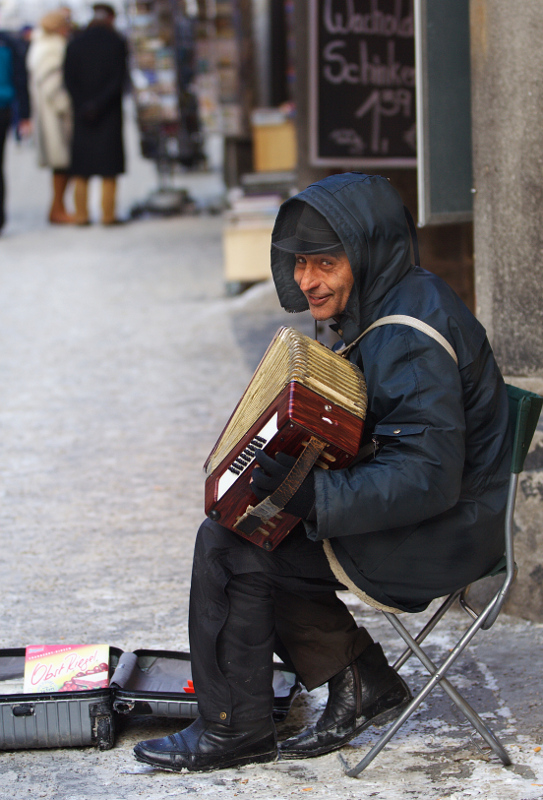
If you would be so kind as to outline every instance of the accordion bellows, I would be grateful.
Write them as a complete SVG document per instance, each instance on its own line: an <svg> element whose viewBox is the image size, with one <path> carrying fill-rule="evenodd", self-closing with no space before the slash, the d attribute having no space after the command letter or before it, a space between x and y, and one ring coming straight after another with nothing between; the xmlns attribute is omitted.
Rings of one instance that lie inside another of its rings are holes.
<svg viewBox="0 0 543 800"><path fill-rule="evenodd" d="M235 521L248 505L257 503L248 486L256 449L263 448L272 455L279 450L298 456L309 436L315 436L328 443L331 468L345 467L358 451L367 407L367 395L364 377L357 367L314 340L292 328L282 327L276 334L255 372L246 390L210 454L204 468L208 476L206 483L206 514L235 531ZM275 522L272 529L251 537L254 542L271 550L278 542L276 529L286 525ZM296 518L290 518L290 529L296 522Z"/></svg>

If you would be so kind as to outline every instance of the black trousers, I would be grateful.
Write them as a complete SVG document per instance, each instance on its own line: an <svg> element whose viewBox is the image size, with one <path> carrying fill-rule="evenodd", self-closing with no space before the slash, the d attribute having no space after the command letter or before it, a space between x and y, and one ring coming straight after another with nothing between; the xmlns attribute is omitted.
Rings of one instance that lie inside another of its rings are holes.
<svg viewBox="0 0 543 800"><path fill-rule="evenodd" d="M195 549L190 600L189 627L192 668L200 713L206 720L230 724L261 719L271 714L273 699L272 680L274 651L293 667L308 690L323 684L357 658L373 642L366 630L358 627L344 603L337 597L336 590L342 587L334 577L320 543L308 540L302 525L293 530L273 552L267 552L216 523L206 520L199 529Z"/></svg>
<svg viewBox="0 0 543 800"><path fill-rule="evenodd" d="M11 121L11 108L0 108L0 230L2 229L5 223L5 191L4 168L4 157L6 137L10 127Z"/></svg>

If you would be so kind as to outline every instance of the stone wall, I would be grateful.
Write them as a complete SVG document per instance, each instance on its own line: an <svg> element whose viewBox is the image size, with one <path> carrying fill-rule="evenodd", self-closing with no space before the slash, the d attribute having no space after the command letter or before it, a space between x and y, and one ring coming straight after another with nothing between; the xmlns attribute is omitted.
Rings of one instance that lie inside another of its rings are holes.
<svg viewBox="0 0 543 800"><path fill-rule="evenodd" d="M499 364L509 383L543 393L543 137L543 48L543 13L540 0L471 0L472 82L474 165L474 236L476 313L486 328ZM519 565L519 574L507 605L509 613L534 620L543 621L543 428L540 423L520 482L516 515L516 559Z"/></svg>

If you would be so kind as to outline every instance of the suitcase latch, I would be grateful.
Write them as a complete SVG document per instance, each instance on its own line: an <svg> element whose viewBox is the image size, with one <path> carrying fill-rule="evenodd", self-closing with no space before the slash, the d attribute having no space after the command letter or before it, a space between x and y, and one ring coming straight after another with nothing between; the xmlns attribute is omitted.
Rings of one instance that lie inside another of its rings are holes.
<svg viewBox="0 0 543 800"><path fill-rule="evenodd" d="M35 706L32 704L20 704L13 707L12 710L13 716L17 717L32 716L35 712Z"/></svg>

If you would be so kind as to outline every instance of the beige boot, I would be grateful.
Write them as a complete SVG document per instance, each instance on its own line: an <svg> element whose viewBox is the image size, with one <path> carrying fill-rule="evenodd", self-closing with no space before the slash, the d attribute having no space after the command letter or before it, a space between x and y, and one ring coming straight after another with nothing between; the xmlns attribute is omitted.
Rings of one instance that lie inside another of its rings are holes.
<svg viewBox="0 0 543 800"><path fill-rule="evenodd" d="M80 225L85 225L89 224L88 203L88 177L78 176L75 179L74 199L75 207L75 224Z"/></svg>
<svg viewBox="0 0 543 800"><path fill-rule="evenodd" d="M53 224L72 224L75 220L74 216L67 212L64 203L64 196L70 177L67 173L54 171L52 175L53 181L53 198L49 215L49 222Z"/></svg>
<svg viewBox="0 0 543 800"><path fill-rule="evenodd" d="M103 177L102 182L102 223L105 225L114 225L117 221L115 213L116 197L116 177Z"/></svg>

